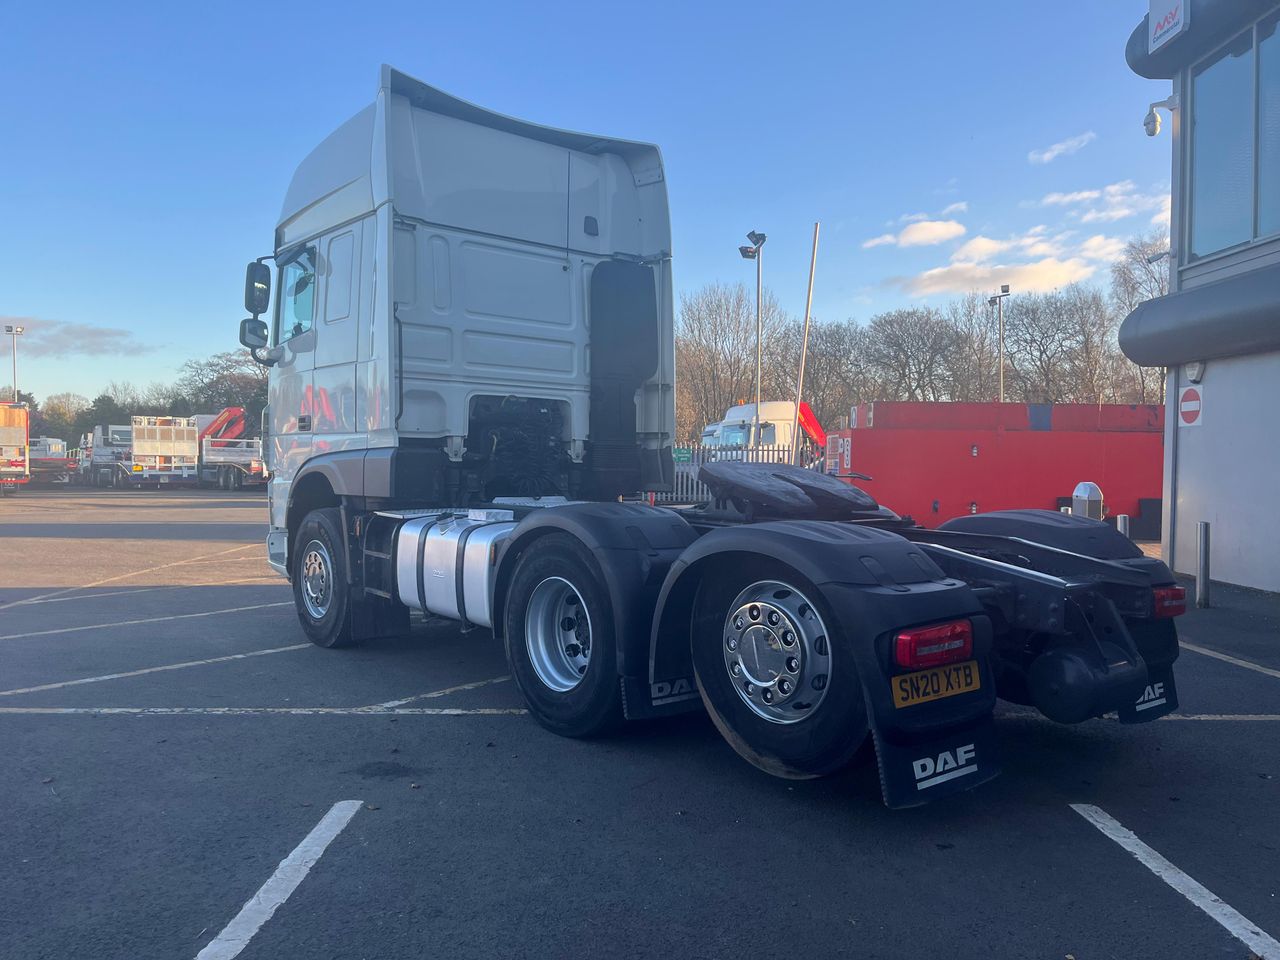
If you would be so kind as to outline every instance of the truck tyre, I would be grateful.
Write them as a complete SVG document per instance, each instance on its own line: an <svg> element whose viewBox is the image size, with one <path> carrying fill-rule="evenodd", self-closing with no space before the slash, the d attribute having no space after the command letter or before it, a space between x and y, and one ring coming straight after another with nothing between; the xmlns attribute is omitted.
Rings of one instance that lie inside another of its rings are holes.
<svg viewBox="0 0 1280 960"><path fill-rule="evenodd" d="M295 605L303 630L311 641L321 647L336 648L354 644L347 587L347 563L339 509L331 507L311 511L303 519L294 541L291 576Z"/></svg>
<svg viewBox="0 0 1280 960"><path fill-rule="evenodd" d="M789 779L806 779L830 774L849 764L870 732L862 689L847 634L818 589L787 566L773 561L736 559L709 572L701 584L695 600L691 639L696 681L704 704L717 728L738 754L766 773Z"/></svg>
<svg viewBox="0 0 1280 960"><path fill-rule="evenodd" d="M568 534L554 533L539 538L518 558L511 580L505 611L505 647L513 678L534 718L547 729L565 737L593 737L614 730L623 719L612 604L592 553L579 541Z"/></svg>

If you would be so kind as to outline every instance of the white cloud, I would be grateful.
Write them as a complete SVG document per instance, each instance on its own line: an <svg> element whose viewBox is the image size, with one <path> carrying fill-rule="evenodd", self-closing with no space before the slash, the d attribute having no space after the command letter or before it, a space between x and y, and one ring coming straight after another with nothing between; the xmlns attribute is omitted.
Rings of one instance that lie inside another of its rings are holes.
<svg viewBox="0 0 1280 960"><path fill-rule="evenodd" d="M862 243L862 248L867 249L887 245L891 245L896 244L897 238L896 234L888 233L867 240Z"/></svg>
<svg viewBox="0 0 1280 960"><path fill-rule="evenodd" d="M1091 236L1080 245L1079 252L1080 256L1087 260L1106 262L1118 260L1124 254L1125 242L1119 239L1105 236L1100 234Z"/></svg>
<svg viewBox="0 0 1280 960"><path fill-rule="evenodd" d="M998 240L980 235L966 242L951 255L952 262L979 263L988 260L992 257L1007 250L1012 246L1011 242Z"/></svg>
<svg viewBox="0 0 1280 960"><path fill-rule="evenodd" d="M957 263L982 263L1001 253L1012 251L1023 257L1051 258L1063 256L1071 232L1063 232L1051 237L1046 235L1048 228L1043 225L1037 225L1024 233L1004 239L979 236L968 241L955 251L950 259Z"/></svg>
<svg viewBox="0 0 1280 960"><path fill-rule="evenodd" d="M941 211L940 216L945 217L953 216L957 214L968 212L968 201L958 201L947 206Z"/></svg>
<svg viewBox="0 0 1280 960"><path fill-rule="evenodd" d="M899 222L907 223L924 221L930 219L930 215L923 212L919 212L915 213L902 215L899 219Z"/></svg>
<svg viewBox="0 0 1280 960"><path fill-rule="evenodd" d="M1044 196L1041 201L1041 205L1069 205L1099 199L1102 194L1100 190L1083 190L1066 193L1051 193Z"/></svg>
<svg viewBox="0 0 1280 960"><path fill-rule="evenodd" d="M25 330L21 345L23 355L30 357L64 358L74 356L122 356L150 352L156 348L138 340L130 330L69 321L35 319L27 317L0 316L0 322L23 326Z"/></svg>
<svg viewBox="0 0 1280 960"><path fill-rule="evenodd" d="M1064 206L1073 208L1068 212L1068 216L1084 224L1111 223L1141 214L1155 211L1152 223L1165 223L1168 217L1164 212L1169 206L1170 201L1168 192L1141 193L1132 180L1123 180L1095 189L1050 193L1040 200L1040 206Z"/></svg>
<svg viewBox="0 0 1280 960"><path fill-rule="evenodd" d="M1081 149L1097 138L1093 131L1088 131L1079 135L1067 139L1040 150L1033 150L1028 153L1028 161L1034 164L1047 164L1061 156L1073 154Z"/></svg>
<svg viewBox="0 0 1280 960"><path fill-rule="evenodd" d="M1080 215L1080 222L1086 224L1104 222L1114 222L1134 215L1137 211L1128 206L1118 205L1110 207L1091 209Z"/></svg>
<svg viewBox="0 0 1280 960"><path fill-rule="evenodd" d="M1162 197L1162 202L1159 209L1156 214L1152 216L1151 223L1155 225L1162 226L1168 229L1170 225L1171 215L1171 195L1166 195Z"/></svg>
<svg viewBox="0 0 1280 960"><path fill-rule="evenodd" d="M897 234L888 233L866 240L861 244L864 249L890 245L902 247L927 246L938 244L965 234L966 228L961 224L952 220L914 220Z"/></svg>
<svg viewBox="0 0 1280 960"><path fill-rule="evenodd" d="M955 220L928 220L910 224L898 235L897 242L901 247L934 245L964 235L967 229Z"/></svg>
<svg viewBox="0 0 1280 960"><path fill-rule="evenodd" d="M1097 266L1075 256L1065 260L1049 257L1029 263L1005 265L978 263L957 263L925 271L913 277L899 278L895 281L905 292L918 297L940 294L956 294L993 288L998 284L1010 284L1018 292L1044 292L1087 279L1096 272Z"/></svg>

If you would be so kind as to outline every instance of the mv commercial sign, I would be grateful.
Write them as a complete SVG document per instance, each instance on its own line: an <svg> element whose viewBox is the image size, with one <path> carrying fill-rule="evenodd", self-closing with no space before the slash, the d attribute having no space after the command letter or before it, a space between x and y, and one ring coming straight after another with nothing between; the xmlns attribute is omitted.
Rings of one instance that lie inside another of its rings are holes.
<svg viewBox="0 0 1280 960"><path fill-rule="evenodd" d="M1190 0L1150 0L1149 17L1148 52L1153 53L1187 29L1189 25L1190 13Z"/></svg>

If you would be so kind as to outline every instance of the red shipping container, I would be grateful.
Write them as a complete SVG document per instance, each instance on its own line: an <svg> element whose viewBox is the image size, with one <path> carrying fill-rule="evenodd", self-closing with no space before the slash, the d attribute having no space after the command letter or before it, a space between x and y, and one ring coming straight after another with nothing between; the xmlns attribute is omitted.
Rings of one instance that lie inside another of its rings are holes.
<svg viewBox="0 0 1280 960"><path fill-rule="evenodd" d="M931 528L962 514L1021 508L1057 509L1059 498L1069 497L1079 481L1094 481L1102 489L1108 514L1141 515L1139 500L1161 498L1163 461L1163 407L1159 405L1024 404L880 402L855 406L850 419L857 427L833 433L828 448L828 472L841 476L856 472L872 476L872 481L850 480L888 507Z"/></svg>

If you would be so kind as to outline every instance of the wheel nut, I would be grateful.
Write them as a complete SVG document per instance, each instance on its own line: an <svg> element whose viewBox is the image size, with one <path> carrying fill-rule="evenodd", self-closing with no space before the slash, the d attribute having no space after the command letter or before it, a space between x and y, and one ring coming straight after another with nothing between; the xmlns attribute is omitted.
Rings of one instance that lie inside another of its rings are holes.
<svg viewBox="0 0 1280 960"><path fill-rule="evenodd" d="M773 699L772 691L768 689L764 689L762 696L763 700L767 703L772 703Z"/></svg>
<svg viewBox="0 0 1280 960"><path fill-rule="evenodd" d="M784 645L789 646L793 645L796 641L796 635L790 631L786 631L782 638Z"/></svg>
<svg viewBox="0 0 1280 960"><path fill-rule="evenodd" d="M753 620L759 620L760 616L760 608L754 604L749 607L748 611L749 617Z"/></svg>
<svg viewBox="0 0 1280 960"><path fill-rule="evenodd" d="M798 672L798 666L799 666L797 658L793 657L788 657L786 663L786 668L789 672L794 673Z"/></svg>
<svg viewBox="0 0 1280 960"><path fill-rule="evenodd" d="M733 651L737 649L738 643L737 639L734 637L729 637L726 642L727 648L729 651Z"/></svg>
<svg viewBox="0 0 1280 960"><path fill-rule="evenodd" d="M745 691L748 696L754 696L756 689L754 685L750 683L745 684Z"/></svg>
<svg viewBox="0 0 1280 960"><path fill-rule="evenodd" d="M779 692L784 695L789 694L792 688L791 682L784 678L779 681L778 686Z"/></svg>
<svg viewBox="0 0 1280 960"><path fill-rule="evenodd" d="M775 611L770 611L767 618L767 622L771 625L777 625L780 621L780 615Z"/></svg>
<svg viewBox="0 0 1280 960"><path fill-rule="evenodd" d="M734 629L741 630L745 627L745 623L741 616L736 616L733 621Z"/></svg>
<svg viewBox="0 0 1280 960"><path fill-rule="evenodd" d="M740 675L742 671L741 663L735 662L731 665L730 670L735 677Z"/></svg>

